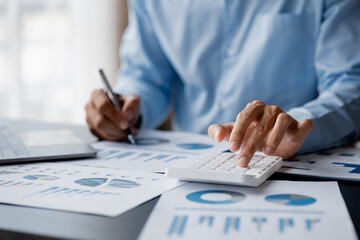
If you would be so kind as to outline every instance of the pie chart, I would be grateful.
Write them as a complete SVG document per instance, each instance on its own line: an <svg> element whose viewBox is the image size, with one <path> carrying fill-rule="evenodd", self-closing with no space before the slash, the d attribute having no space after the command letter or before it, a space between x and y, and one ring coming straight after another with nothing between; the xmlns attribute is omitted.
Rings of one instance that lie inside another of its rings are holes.
<svg viewBox="0 0 360 240"><path fill-rule="evenodd" d="M85 186L91 187L95 187L100 185L106 182L107 180L107 178L85 178L83 179L79 179L75 181L74 182L74 183L79 184Z"/></svg>
<svg viewBox="0 0 360 240"><path fill-rule="evenodd" d="M239 192L223 190L206 190L204 191L200 191L191 193L186 196L187 199L193 202L199 203L210 204L229 204L236 203L242 201L246 199L245 195ZM216 198L212 198L210 197L212 196L214 197L214 194Z"/></svg>
<svg viewBox="0 0 360 240"><path fill-rule="evenodd" d="M185 143L181 144L178 144L177 146L184 149L191 150L195 150L208 149L213 147L213 145L200 143Z"/></svg>
<svg viewBox="0 0 360 240"><path fill-rule="evenodd" d="M293 206L303 206L312 204L316 202L317 201L316 199L305 195L293 194L279 194L275 195L270 195L265 197L265 199L266 201L280 205Z"/></svg>
<svg viewBox="0 0 360 240"><path fill-rule="evenodd" d="M115 187L126 188L133 188L141 186L142 185L134 181L119 179L114 179L110 181L109 186Z"/></svg>
<svg viewBox="0 0 360 240"><path fill-rule="evenodd" d="M47 181L51 181L59 179L59 177L47 175L28 175L23 177L24 179L33 180Z"/></svg>

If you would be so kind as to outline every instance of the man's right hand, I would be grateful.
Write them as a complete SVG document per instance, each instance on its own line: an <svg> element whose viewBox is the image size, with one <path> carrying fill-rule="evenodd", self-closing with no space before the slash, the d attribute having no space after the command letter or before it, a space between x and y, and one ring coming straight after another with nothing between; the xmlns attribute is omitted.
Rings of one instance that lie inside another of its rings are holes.
<svg viewBox="0 0 360 240"><path fill-rule="evenodd" d="M122 106L122 111L118 112L111 103L106 94L102 89L98 89L93 91L90 101L86 104L85 108L86 112L86 119L88 126L90 130L93 134L101 139L115 141L123 140L127 139L127 134L126 136L125 130L130 127L133 132L138 131L133 126L138 125L140 113L140 100L138 96L132 95L121 96L116 94L116 96L120 106Z"/></svg>

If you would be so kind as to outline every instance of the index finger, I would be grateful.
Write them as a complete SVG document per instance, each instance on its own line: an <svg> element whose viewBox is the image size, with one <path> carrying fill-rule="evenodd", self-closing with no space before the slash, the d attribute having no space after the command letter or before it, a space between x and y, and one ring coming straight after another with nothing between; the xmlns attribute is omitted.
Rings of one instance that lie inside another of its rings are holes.
<svg viewBox="0 0 360 240"><path fill-rule="evenodd" d="M239 149L243 142L246 133L251 123L252 124L258 117L259 119L259 115L263 113L263 110L265 106L265 104L260 101L257 100L250 103L246 106L244 110L239 113L236 119L236 122L230 136L229 144L230 148L231 151L235 152Z"/></svg>
<svg viewBox="0 0 360 240"><path fill-rule="evenodd" d="M108 97L104 91L100 90L95 93L94 92L93 101L95 107L98 111L99 112L107 118L117 126L121 128L120 123L122 120L126 119L123 113L117 111L110 101Z"/></svg>

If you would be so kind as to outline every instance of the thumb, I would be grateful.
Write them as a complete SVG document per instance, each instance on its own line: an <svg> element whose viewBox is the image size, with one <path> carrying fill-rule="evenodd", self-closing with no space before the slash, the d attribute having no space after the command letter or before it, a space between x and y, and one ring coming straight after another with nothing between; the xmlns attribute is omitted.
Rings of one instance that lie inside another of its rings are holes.
<svg viewBox="0 0 360 240"><path fill-rule="evenodd" d="M298 125L298 129L297 136L298 138L304 140L311 131L313 127L313 124L311 120L307 119L303 119Z"/></svg>
<svg viewBox="0 0 360 240"><path fill-rule="evenodd" d="M138 96L134 95L126 95L128 96L123 96L122 99L123 103L122 110L123 113L131 124L131 125L135 124L138 120L140 113L140 100Z"/></svg>

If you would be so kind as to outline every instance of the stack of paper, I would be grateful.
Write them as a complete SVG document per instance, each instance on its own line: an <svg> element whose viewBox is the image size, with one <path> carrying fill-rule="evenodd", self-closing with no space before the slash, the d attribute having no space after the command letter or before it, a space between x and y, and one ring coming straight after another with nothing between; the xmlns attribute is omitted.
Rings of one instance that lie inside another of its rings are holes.
<svg viewBox="0 0 360 240"><path fill-rule="evenodd" d="M201 154L208 152L220 152L228 149L228 143L215 144L208 136L187 133L146 130L139 133L136 145L104 141L93 144L98 153L98 158L64 163L42 163L0 167L0 202L5 203L109 216L116 216L153 198L172 189L177 188L163 195L154 210L141 235L141 239L200 239L348 239L356 239L355 232L336 182L301 182L269 181L257 188L189 183L179 188L183 184L155 172L163 172L168 167L185 167ZM285 162L281 172L360 180L360 150L352 149L339 149L334 151L321 152L294 158Z"/></svg>

